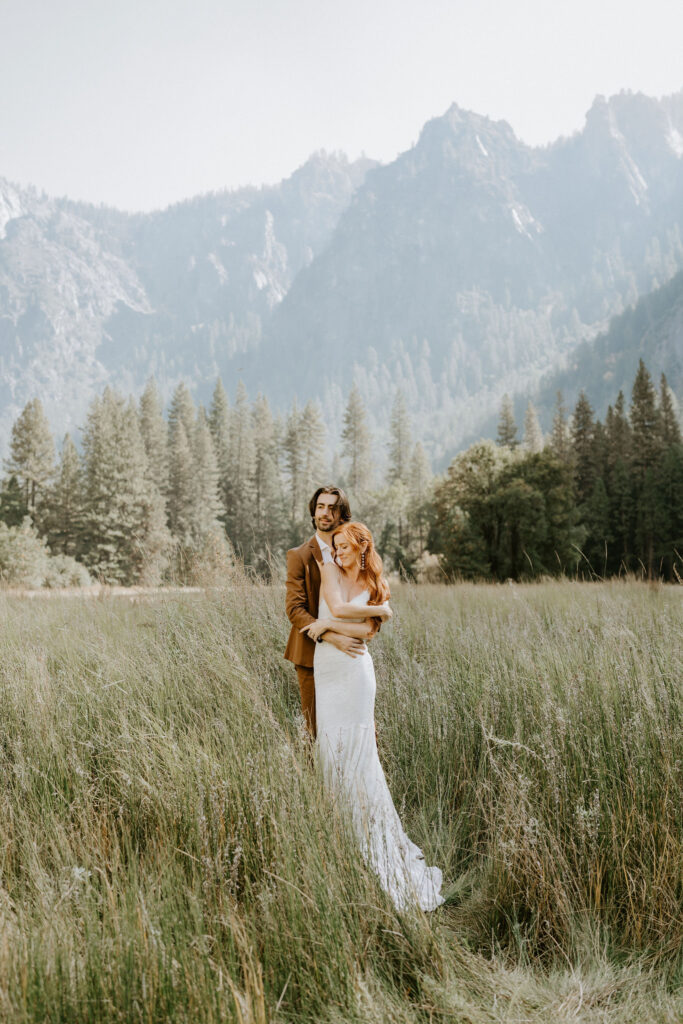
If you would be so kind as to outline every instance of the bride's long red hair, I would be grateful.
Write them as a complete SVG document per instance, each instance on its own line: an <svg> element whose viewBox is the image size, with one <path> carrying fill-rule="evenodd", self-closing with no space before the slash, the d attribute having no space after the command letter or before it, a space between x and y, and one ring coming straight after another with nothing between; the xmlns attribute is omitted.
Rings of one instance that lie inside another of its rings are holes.
<svg viewBox="0 0 683 1024"><path fill-rule="evenodd" d="M359 571L359 579L365 583L370 596L369 604L382 604L390 598L390 589L383 572L383 565L382 560L375 548L371 532L363 523L352 521L342 524L335 532L332 539L333 545L337 537L343 537L356 553L360 564L364 544L365 546L365 568Z"/></svg>

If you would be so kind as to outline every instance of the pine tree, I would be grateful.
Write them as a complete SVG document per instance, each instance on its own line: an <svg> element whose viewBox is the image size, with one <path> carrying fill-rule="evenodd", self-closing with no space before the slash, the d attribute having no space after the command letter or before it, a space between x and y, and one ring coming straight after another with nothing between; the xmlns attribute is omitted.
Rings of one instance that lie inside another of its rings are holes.
<svg viewBox="0 0 683 1024"><path fill-rule="evenodd" d="M220 499L219 490L219 474L214 445L207 417L204 409L200 405L195 426L193 443L194 489L194 506L192 528L193 542L199 547L211 534L222 530L221 522L225 516L225 510Z"/></svg>
<svg viewBox="0 0 683 1024"><path fill-rule="evenodd" d="M543 434L541 430L536 410L531 402L529 401L525 415L524 430L524 440L523 444L525 452L534 453L542 452L544 445Z"/></svg>
<svg viewBox="0 0 683 1024"><path fill-rule="evenodd" d="M371 451L371 440L364 403L355 382L350 392L344 416L343 429L341 434L342 454L346 464L346 481L351 495L360 499L371 490L373 469Z"/></svg>
<svg viewBox="0 0 683 1024"><path fill-rule="evenodd" d="M275 414L272 419L273 439L273 454L280 477L284 480L285 470L285 450L284 445L286 430L286 418L281 414Z"/></svg>
<svg viewBox="0 0 683 1024"><path fill-rule="evenodd" d="M653 579L655 571L655 550L657 535L658 515L658 504L659 500L657 472L658 465L646 467L638 492L636 508L636 537L639 560L644 565L648 579Z"/></svg>
<svg viewBox="0 0 683 1024"><path fill-rule="evenodd" d="M229 431L230 409L228 399L221 378L217 377L209 413L209 423L217 456L221 444L225 446L227 455L227 446L229 438Z"/></svg>
<svg viewBox="0 0 683 1024"><path fill-rule="evenodd" d="M387 471L388 487L384 494L385 521L383 526L384 546L391 563L396 570L410 572L411 567L407 547L407 526L409 497L408 492L408 479L411 454L412 450L411 421L403 391L399 388L396 392L390 418L389 457ZM397 539L391 542L393 546L391 552L387 546L389 536Z"/></svg>
<svg viewBox="0 0 683 1024"><path fill-rule="evenodd" d="M295 400L286 420L283 441L283 449L287 482L287 503L289 515L291 539L293 543L298 531L298 526L305 514L304 505L304 492L303 478L305 455L302 434L302 415Z"/></svg>
<svg viewBox="0 0 683 1024"><path fill-rule="evenodd" d="M230 409L226 393L220 378L218 378L214 390L209 413L209 422L215 450L219 476L219 487L222 504L226 514L232 503L231 483L229 473L230 451Z"/></svg>
<svg viewBox="0 0 683 1024"><path fill-rule="evenodd" d="M332 459L330 480L335 481L341 481L348 487L345 483L345 477L341 458L338 450L334 450Z"/></svg>
<svg viewBox="0 0 683 1024"><path fill-rule="evenodd" d="M426 539L429 517L429 505L432 495L433 476L429 459L421 443L417 442L414 446L410 459L408 475L408 523L412 539L417 543L418 554L423 552L426 545Z"/></svg>
<svg viewBox="0 0 683 1024"><path fill-rule="evenodd" d="M667 447L673 444L681 444L681 428L677 413L676 400L668 384L666 376L662 372L660 386L660 411L661 433L663 445Z"/></svg>
<svg viewBox="0 0 683 1024"><path fill-rule="evenodd" d="M606 450L607 466L610 473L614 470L617 462L621 461L625 466L629 464L631 456L631 446L632 442L631 429L625 409L625 399L622 391L620 391L614 406L608 408L605 427L606 433Z"/></svg>
<svg viewBox="0 0 683 1024"><path fill-rule="evenodd" d="M151 472L140 427L138 411L132 399L126 403L123 411L122 452L128 467L127 481L132 499L131 504L137 520L134 534L131 538L129 572L130 580L148 586L158 586L169 563L172 540L167 524L166 500Z"/></svg>
<svg viewBox="0 0 683 1024"><path fill-rule="evenodd" d="M182 422L187 439L192 438L196 419L196 413L192 397L184 382L180 381L173 393L169 410L168 422L169 442L177 423Z"/></svg>
<svg viewBox="0 0 683 1024"><path fill-rule="evenodd" d="M655 568L655 557L657 514L657 466L664 449L662 434L662 417L658 406L656 392L650 375L641 358L633 387L630 414L632 433L632 446L631 469L635 493L636 553L641 563L645 565L648 578L652 578Z"/></svg>
<svg viewBox="0 0 683 1024"><path fill-rule="evenodd" d="M632 454L631 463L637 487L642 487L648 467L654 466L663 448L660 412L657 403L656 392L650 375L641 358L633 386L630 413L632 433Z"/></svg>
<svg viewBox="0 0 683 1024"><path fill-rule="evenodd" d="M166 556L170 538L166 529L162 497L148 473L147 457L141 434L137 409L132 401L126 403L121 396L106 387L102 398L96 398L89 410L83 439L86 501L83 520L84 560L105 582L130 584L137 581L154 582L158 580L166 564Z"/></svg>
<svg viewBox="0 0 683 1024"><path fill-rule="evenodd" d="M146 452L150 476L160 493L165 496L168 490L168 431L163 416L163 409L161 400L154 378L150 377L140 399L139 409L140 429Z"/></svg>
<svg viewBox="0 0 683 1024"><path fill-rule="evenodd" d="M497 436L497 444L501 447L512 449L516 448L518 444L517 436L517 427L515 423L513 407L512 402L507 392L503 397L501 405Z"/></svg>
<svg viewBox="0 0 683 1024"><path fill-rule="evenodd" d="M173 539L183 550L192 546L195 536L194 526L196 489L193 445L196 420L196 414L191 396L185 384L181 381L177 386L172 397L169 412L168 425L169 478L167 503L168 523Z"/></svg>
<svg viewBox="0 0 683 1024"><path fill-rule="evenodd" d="M28 402L12 427L10 443L10 457L5 462L5 466L10 475L15 475L22 489L24 501L29 513L34 520L38 518L41 498L54 473L55 455L54 441L40 400L36 398Z"/></svg>
<svg viewBox="0 0 683 1024"><path fill-rule="evenodd" d="M326 445L326 431L320 408L317 402L308 402L302 411L301 422L302 439L304 450L303 471L302 476L304 496L304 503L307 505L310 498L317 488L327 480L327 468L325 451Z"/></svg>
<svg viewBox="0 0 683 1024"><path fill-rule="evenodd" d="M633 541L635 506L631 478L626 463L619 457L610 475L609 499L610 503L610 523L614 544L614 559L610 561L610 568L612 572L630 571L633 567Z"/></svg>
<svg viewBox="0 0 683 1024"><path fill-rule="evenodd" d="M400 387L396 393L390 419L390 429L388 479L390 484L402 483L407 485L408 470L410 455L412 449L411 422L407 407L405 396Z"/></svg>
<svg viewBox="0 0 683 1024"><path fill-rule="evenodd" d="M9 527L19 526L29 514L28 507L25 500L24 492L15 475L11 476L3 481L0 491L0 521L5 523Z"/></svg>
<svg viewBox="0 0 683 1024"><path fill-rule="evenodd" d="M656 557L662 562L666 579L674 580L674 565L676 565L679 577L683 577L683 444L673 443L665 451L656 470L656 489L658 498L656 532L657 536Z"/></svg>
<svg viewBox="0 0 683 1024"><path fill-rule="evenodd" d="M597 474L595 462L595 424L593 410L583 390L582 389L572 419L571 432L574 462L577 500L581 504L587 501L592 493Z"/></svg>
<svg viewBox="0 0 683 1024"><path fill-rule="evenodd" d="M327 472L325 453L325 428L318 404L309 402L301 411L295 401L287 418L283 446L287 484L286 503L289 511L288 542L299 543L302 533L306 531L310 522L307 503L317 487L326 482Z"/></svg>
<svg viewBox="0 0 683 1024"><path fill-rule="evenodd" d="M169 486L167 506L169 528L174 539L181 548L191 548L194 538L195 483L194 470L194 462L191 441L187 434L183 421L179 418L170 430L169 449Z"/></svg>
<svg viewBox="0 0 683 1024"><path fill-rule="evenodd" d="M228 475L230 482L230 503L226 510L226 523L228 535L235 549L242 555L249 551L253 543L252 513L254 501L254 464L255 458L251 412L245 387L240 380L236 394L235 403L230 416L230 433L228 467Z"/></svg>
<svg viewBox="0 0 683 1024"><path fill-rule="evenodd" d="M599 478L606 479L608 467L608 445L606 428L597 418L595 424L593 444L593 463L595 479Z"/></svg>
<svg viewBox="0 0 683 1024"><path fill-rule="evenodd" d="M258 570L267 574L270 570L270 559L279 553L283 536L283 517L284 499L278 465L277 439L273 420L267 399L259 393L253 407L254 468L254 504L253 508L254 548L253 562Z"/></svg>
<svg viewBox="0 0 683 1024"><path fill-rule="evenodd" d="M550 439L550 447L557 458L566 465L573 465L573 457L571 439L571 432L569 427L566 409L561 391L557 391L557 395Z"/></svg>
<svg viewBox="0 0 683 1024"><path fill-rule="evenodd" d="M119 480L118 440L115 416L116 397L107 387L104 394L93 399L88 410L83 436L83 448L85 483L85 502L83 524L84 561L92 571L106 581L120 582L116 562L117 536L109 535L111 527L117 525L116 505Z"/></svg>
<svg viewBox="0 0 683 1024"><path fill-rule="evenodd" d="M77 450L68 432L63 441L55 482L48 492L47 501L49 510L46 520L47 539L52 552L78 557L82 541L85 499L83 467Z"/></svg>

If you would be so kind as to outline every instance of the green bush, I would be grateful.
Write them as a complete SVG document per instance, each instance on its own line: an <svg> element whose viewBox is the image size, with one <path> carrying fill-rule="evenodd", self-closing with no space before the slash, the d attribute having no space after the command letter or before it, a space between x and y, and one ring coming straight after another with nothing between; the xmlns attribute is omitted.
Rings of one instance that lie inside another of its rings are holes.
<svg viewBox="0 0 683 1024"><path fill-rule="evenodd" d="M47 547L45 539L40 537L27 516L19 526L8 526L0 520L0 583L9 587L20 587L36 589L44 586L54 588L87 586L92 582L87 570L73 558L62 554L51 556Z"/></svg>
<svg viewBox="0 0 683 1024"><path fill-rule="evenodd" d="M64 554L50 556L44 578L44 585L51 588L74 587L82 587L92 585L92 580L86 568L72 557Z"/></svg>
<svg viewBox="0 0 683 1024"><path fill-rule="evenodd" d="M37 588L43 585L48 568L50 556L44 539L40 538L31 523L30 517L25 517L21 525L8 527L4 522L0 522L0 580L4 585Z"/></svg>

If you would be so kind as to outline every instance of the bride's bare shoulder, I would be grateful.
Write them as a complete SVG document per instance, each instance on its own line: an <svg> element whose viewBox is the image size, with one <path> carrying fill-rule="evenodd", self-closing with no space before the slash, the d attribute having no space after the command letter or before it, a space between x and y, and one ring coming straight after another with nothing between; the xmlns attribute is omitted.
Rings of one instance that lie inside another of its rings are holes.
<svg viewBox="0 0 683 1024"><path fill-rule="evenodd" d="M339 567L332 561L322 564L321 573L322 580L338 580L341 575Z"/></svg>
<svg viewBox="0 0 683 1024"><path fill-rule="evenodd" d="M342 585L343 573L337 564L333 562L328 562L322 565L321 574L321 585L329 595L330 594L342 591Z"/></svg>

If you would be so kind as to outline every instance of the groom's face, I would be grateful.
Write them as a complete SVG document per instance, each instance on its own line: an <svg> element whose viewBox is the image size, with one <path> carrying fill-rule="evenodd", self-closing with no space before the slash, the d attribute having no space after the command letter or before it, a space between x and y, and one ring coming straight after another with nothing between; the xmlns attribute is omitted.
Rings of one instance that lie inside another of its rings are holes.
<svg viewBox="0 0 683 1024"><path fill-rule="evenodd" d="M338 495L323 492L318 497L315 510L315 515L316 529L323 533L327 533L336 528L340 523L340 514L338 506Z"/></svg>

